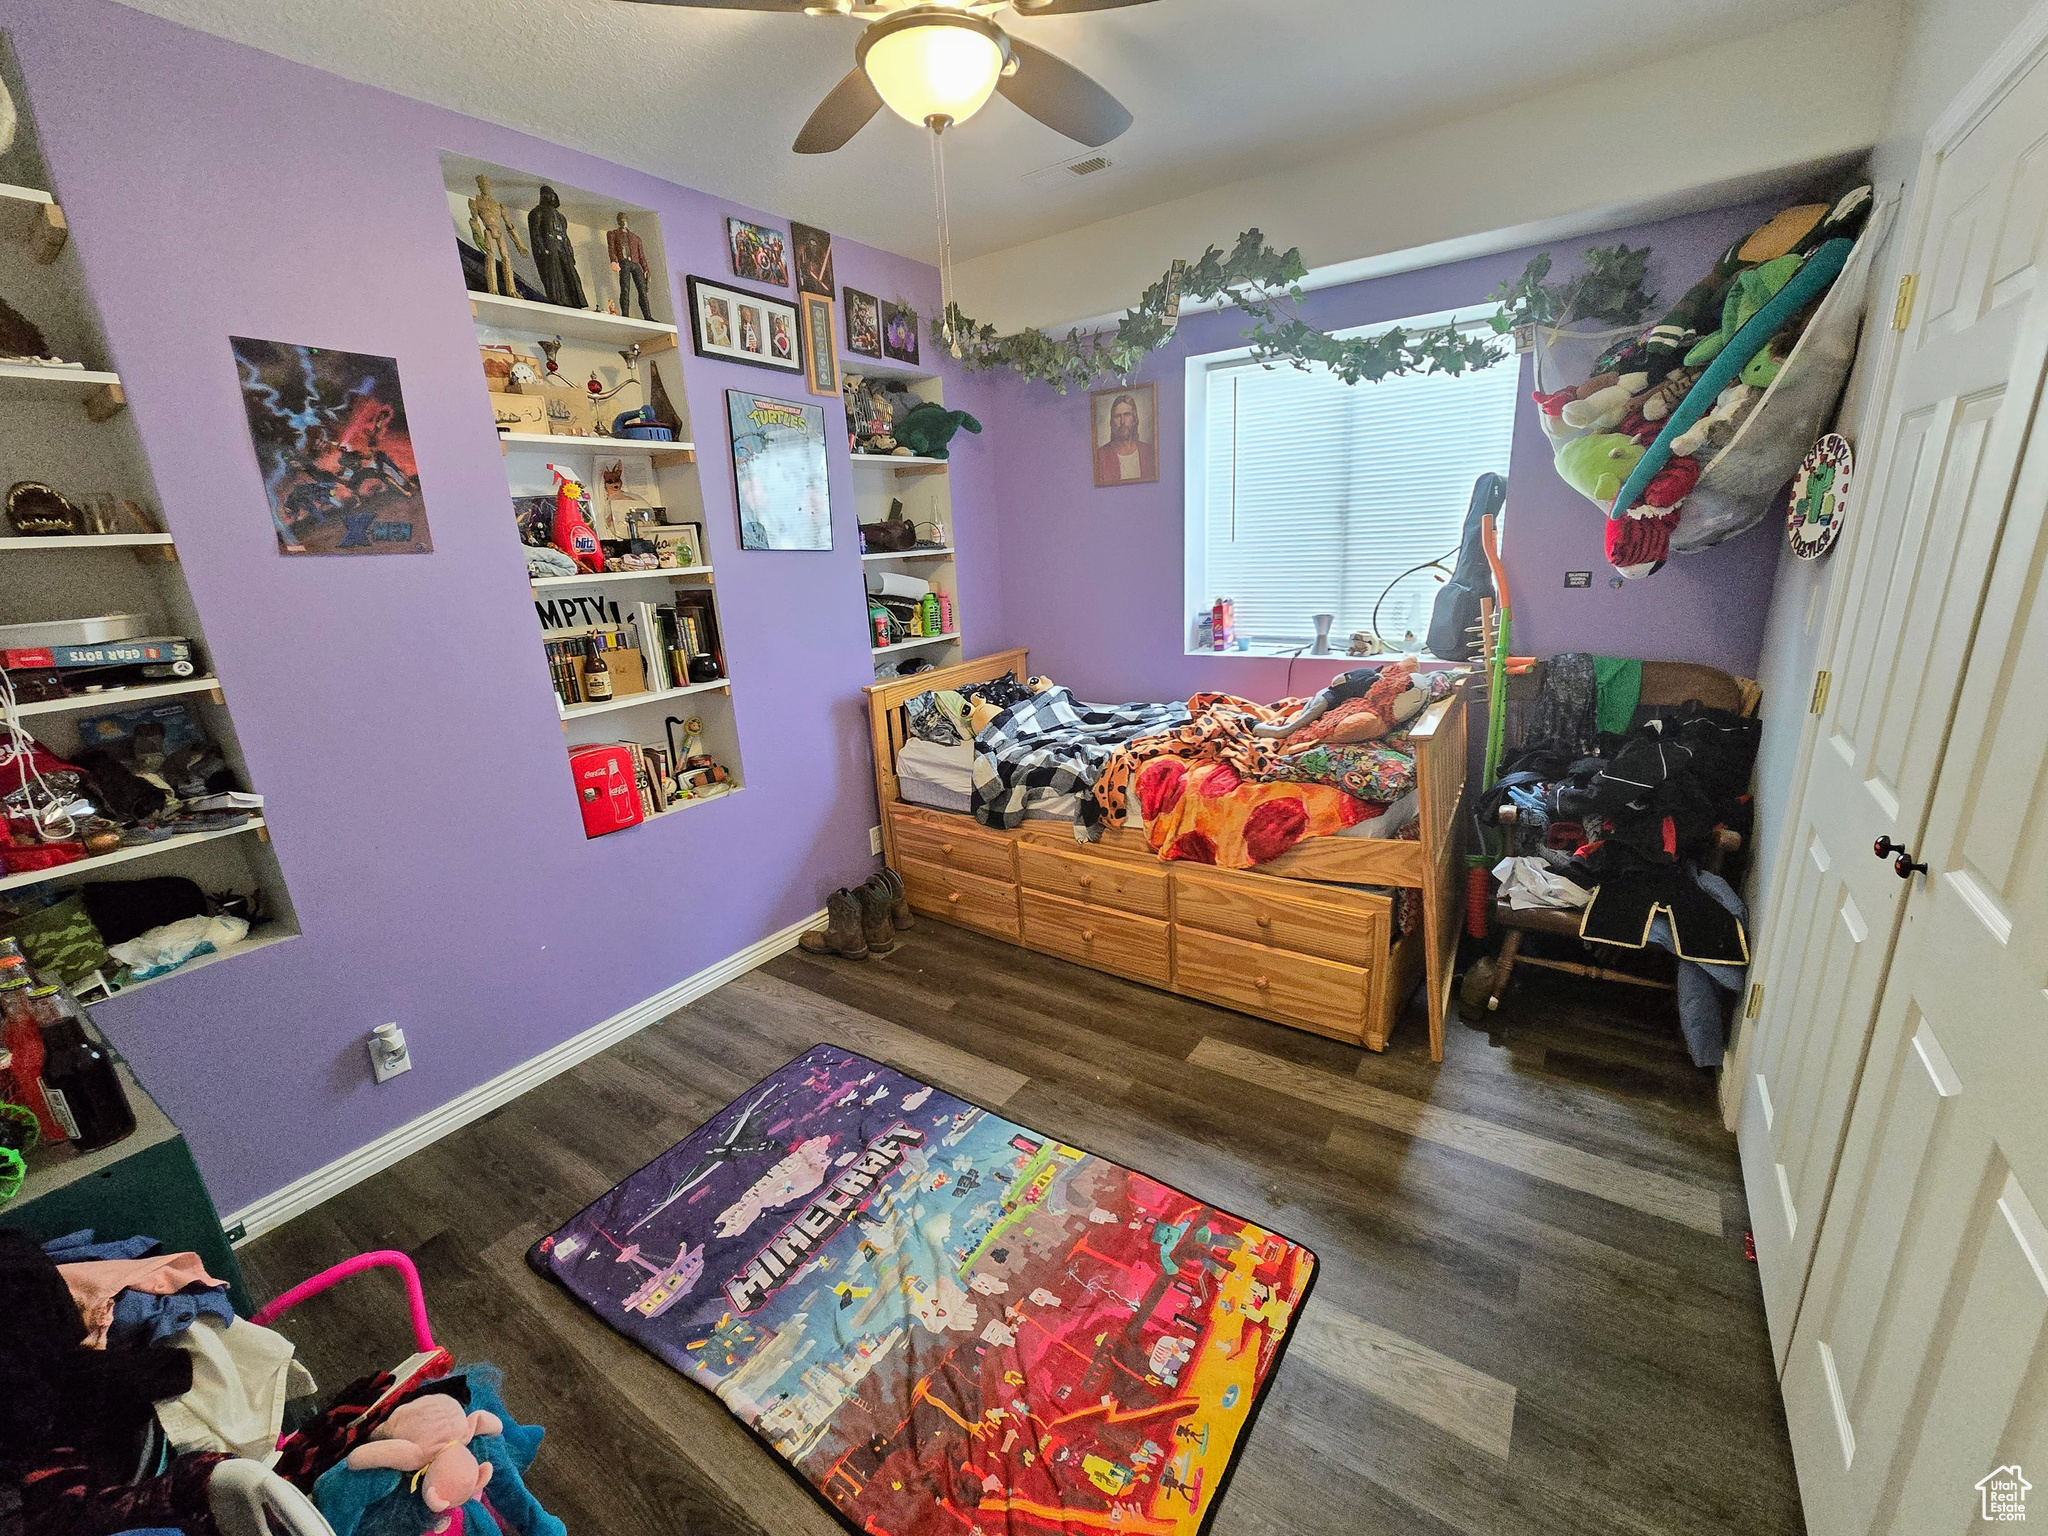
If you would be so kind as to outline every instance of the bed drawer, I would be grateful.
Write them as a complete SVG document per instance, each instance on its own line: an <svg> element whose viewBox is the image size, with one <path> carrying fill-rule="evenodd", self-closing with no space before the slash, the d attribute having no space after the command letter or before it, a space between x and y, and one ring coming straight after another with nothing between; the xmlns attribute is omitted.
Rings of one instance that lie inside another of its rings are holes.
<svg viewBox="0 0 2048 1536"><path fill-rule="evenodd" d="M907 899L914 910L1016 943L1020 936L1016 885L905 858L899 871L905 880Z"/></svg>
<svg viewBox="0 0 2048 1536"><path fill-rule="evenodd" d="M1026 887L1092 906L1102 906L1162 920L1169 916L1169 874L1157 867L1147 868L1133 861L1116 860L1056 851L1025 842L1018 849L1020 879Z"/></svg>
<svg viewBox="0 0 2048 1536"><path fill-rule="evenodd" d="M1166 922L1069 901L1026 887L1021 892L1023 939L1025 946L1163 988L1170 984L1170 926Z"/></svg>
<svg viewBox="0 0 2048 1536"><path fill-rule="evenodd" d="M1282 882L1261 882L1240 876L1222 877L1175 871L1175 921L1242 940L1350 965L1370 967L1382 957L1390 912L1386 899L1333 890L1331 899L1308 898L1269 888Z"/></svg>
<svg viewBox="0 0 2048 1536"><path fill-rule="evenodd" d="M1354 1041L1364 1038L1371 972L1365 966L1345 965L1238 940L1180 925L1174 936L1174 989L1230 1006Z"/></svg>
<svg viewBox="0 0 2048 1536"><path fill-rule="evenodd" d="M969 817L891 810L898 857L1004 881L1016 880L1014 840L982 828Z"/></svg>

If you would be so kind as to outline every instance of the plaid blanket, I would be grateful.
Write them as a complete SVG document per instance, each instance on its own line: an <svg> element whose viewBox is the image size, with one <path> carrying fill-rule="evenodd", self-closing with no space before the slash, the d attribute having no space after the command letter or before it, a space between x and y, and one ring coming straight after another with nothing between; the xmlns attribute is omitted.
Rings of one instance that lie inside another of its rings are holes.
<svg viewBox="0 0 2048 1536"><path fill-rule="evenodd" d="M1091 790L1097 775L1121 747L1140 737L1172 729L1189 721L1188 707L1179 703L1102 705L1078 702L1066 688L1053 688L1007 708L977 736L970 809L978 821L991 827L1015 828L1024 820L1027 801L1034 791L1079 794L1082 825L1095 826L1101 815Z"/></svg>

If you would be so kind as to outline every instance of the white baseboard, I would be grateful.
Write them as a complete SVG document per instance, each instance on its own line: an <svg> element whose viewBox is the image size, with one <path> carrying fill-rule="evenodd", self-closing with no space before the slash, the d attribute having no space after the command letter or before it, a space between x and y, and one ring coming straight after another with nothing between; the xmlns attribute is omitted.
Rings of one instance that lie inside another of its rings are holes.
<svg viewBox="0 0 2048 1536"><path fill-rule="evenodd" d="M800 934L825 923L822 910L762 939L372 1141L224 1218L223 1226L237 1246L276 1227L637 1032L774 957L795 948Z"/></svg>

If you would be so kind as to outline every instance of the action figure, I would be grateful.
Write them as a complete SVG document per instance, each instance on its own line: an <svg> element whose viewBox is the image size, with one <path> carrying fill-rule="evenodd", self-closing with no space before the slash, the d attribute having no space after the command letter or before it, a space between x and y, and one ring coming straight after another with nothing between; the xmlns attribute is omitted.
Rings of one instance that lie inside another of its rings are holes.
<svg viewBox="0 0 2048 1536"><path fill-rule="evenodd" d="M479 175L476 179L478 194L468 200L471 232L484 261L486 289L491 293L509 297L516 297L511 252L514 247L522 254L527 254L527 247L520 242L507 210L493 195L489 176Z"/></svg>
<svg viewBox="0 0 2048 1536"><path fill-rule="evenodd" d="M539 189L540 204L528 213L528 227L534 257L548 302L580 310L585 307L585 296L575 262L566 216L561 212L559 194L550 186L543 184Z"/></svg>
<svg viewBox="0 0 2048 1536"><path fill-rule="evenodd" d="M629 227L628 216L623 210L616 215L616 227L607 232L607 247L611 270L617 274L619 291L618 310L622 316L629 312L628 283L637 289L639 307L643 319L653 320L649 306L646 273L647 267L645 251L641 237Z"/></svg>

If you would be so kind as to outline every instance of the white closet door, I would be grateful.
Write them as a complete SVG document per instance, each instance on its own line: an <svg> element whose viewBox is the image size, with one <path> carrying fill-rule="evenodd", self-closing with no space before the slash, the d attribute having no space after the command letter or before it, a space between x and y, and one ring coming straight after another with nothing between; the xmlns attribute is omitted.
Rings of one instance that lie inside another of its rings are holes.
<svg viewBox="0 0 2048 1536"><path fill-rule="evenodd" d="M1978 1479L2016 1463L2043 1487L2034 1515L2048 1519L2048 1096L2048 593L2043 590L2048 548L2048 435L2037 431L2026 457L1984 604L1920 856L1930 868L1914 880L1785 1374L1783 1389L1812 1536L1954 1532L1982 1528Z"/></svg>
<svg viewBox="0 0 2048 1536"><path fill-rule="evenodd" d="M1985 582L2030 424L2048 345L2048 285L2037 283L2048 204L2048 68L2035 67L1922 172L1908 228L1923 232L1908 269L1918 273L1918 300L1900 351L1879 431L1862 444L1870 494L1857 505L1843 617L1826 664L1832 680L1794 822L1786 886L1774 892L1771 953L1782 958L1768 977L1739 1128L1743 1165L1774 1351L1783 1366L1889 961L1904 886L1871 849L1880 836L1918 846Z"/></svg>

